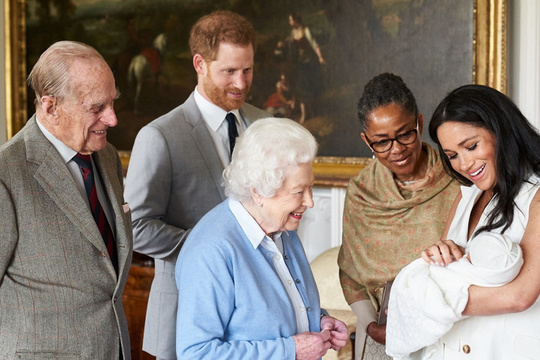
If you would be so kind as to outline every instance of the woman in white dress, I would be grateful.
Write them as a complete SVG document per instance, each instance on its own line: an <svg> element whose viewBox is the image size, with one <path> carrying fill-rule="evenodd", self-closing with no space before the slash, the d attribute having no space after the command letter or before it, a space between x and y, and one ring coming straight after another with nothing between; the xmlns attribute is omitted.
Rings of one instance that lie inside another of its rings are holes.
<svg viewBox="0 0 540 360"><path fill-rule="evenodd" d="M425 261L445 265L461 258L467 241L475 235L486 231L497 232L507 235L522 248L524 263L518 276L508 284L500 287L469 286L468 301L463 313L467 318L456 323L450 331L439 340L438 351L427 358L432 359L540 359L540 255L540 195L537 191L540 187L540 136L510 99L495 89L478 85L467 85L454 90L439 104L432 117L429 128L430 135L437 145L447 168L451 175L463 184L461 193L453 205L446 228L440 241L421 253Z"/></svg>

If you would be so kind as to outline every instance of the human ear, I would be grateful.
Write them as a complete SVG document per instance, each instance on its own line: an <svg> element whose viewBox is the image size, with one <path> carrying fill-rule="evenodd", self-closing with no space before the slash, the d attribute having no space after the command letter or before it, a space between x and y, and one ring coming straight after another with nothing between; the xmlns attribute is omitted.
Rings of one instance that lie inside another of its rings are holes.
<svg viewBox="0 0 540 360"><path fill-rule="evenodd" d="M195 54L193 57L193 65L198 75L205 75L207 67L207 65L206 61L202 55L200 54Z"/></svg>
<svg viewBox="0 0 540 360"><path fill-rule="evenodd" d="M365 134L365 133L362 132L361 135L362 140L363 140L370 150L373 152L373 151L369 143Z"/></svg>
<svg viewBox="0 0 540 360"><path fill-rule="evenodd" d="M423 131L423 115L424 114L420 113L418 115L418 131L419 135L422 135Z"/></svg>
<svg viewBox="0 0 540 360"><path fill-rule="evenodd" d="M263 196L262 197L254 187L252 190L251 188L251 199L254 205L255 204L262 204Z"/></svg>
<svg viewBox="0 0 540 360"><path fill-rule="evenodd" d="M57 99L52 95L45 95L40 98L40 107L42 111L46 118L41 120L46 121L52 124L58 124L58 110Z"/></svg>

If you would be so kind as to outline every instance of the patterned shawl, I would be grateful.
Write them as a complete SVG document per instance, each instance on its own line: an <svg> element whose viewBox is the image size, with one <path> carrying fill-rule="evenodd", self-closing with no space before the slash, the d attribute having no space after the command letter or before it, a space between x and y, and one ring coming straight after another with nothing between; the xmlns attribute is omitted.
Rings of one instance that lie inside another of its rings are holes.
<svg viewBox="0 0 540 360"><path fill-rule="evenodd" d="M430 145L423 143L423 149L427 154L428 167L426 177L420 181L407 185L396 182L392 172L378 161L374 161L350 180L347 191L343 220L343 242L338 259L341 283L346 300L350 304L357 301L371 299L377 312L383 284L387 281L394 279L403 267L419 257L421 251L440 239L451 206L459 190L459 185L445 173L439 154Z"/></svg>

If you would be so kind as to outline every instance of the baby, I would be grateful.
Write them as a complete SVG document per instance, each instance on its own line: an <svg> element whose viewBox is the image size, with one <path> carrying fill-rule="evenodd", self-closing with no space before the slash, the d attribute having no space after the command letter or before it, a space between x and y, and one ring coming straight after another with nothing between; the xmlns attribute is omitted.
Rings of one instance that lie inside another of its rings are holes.
<svg viewBox="0 0 540 360"><path fill-rule="evenodd" d="M473 285L488 287L501 286L513 280L518 274L523 263L522 253L519 245L511 241L507 236L490 232L484 232L468 241L464 256L460 260L443 267L426 263L423 259L418 259L402 269L394 281L390 295L387 324L386 349L387 354L395 359L428 359L438 345L438 340L449 331L455 322L464 318L461 314L468 302L468 286Z"/></svg>

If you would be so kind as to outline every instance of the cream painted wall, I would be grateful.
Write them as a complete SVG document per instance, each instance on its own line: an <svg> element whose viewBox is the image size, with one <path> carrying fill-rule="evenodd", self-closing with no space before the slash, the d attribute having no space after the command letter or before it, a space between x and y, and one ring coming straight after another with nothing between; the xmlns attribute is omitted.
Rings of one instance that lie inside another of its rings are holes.
<svg viewBox="0 0 540 360"><path fill-rule="evenodd" d="M530 122L540 129L540 1L536 0L509 0L509 9L508 64L509 75L508 80L509 90L509 94Z"/></svg>

